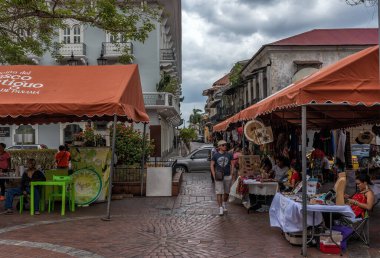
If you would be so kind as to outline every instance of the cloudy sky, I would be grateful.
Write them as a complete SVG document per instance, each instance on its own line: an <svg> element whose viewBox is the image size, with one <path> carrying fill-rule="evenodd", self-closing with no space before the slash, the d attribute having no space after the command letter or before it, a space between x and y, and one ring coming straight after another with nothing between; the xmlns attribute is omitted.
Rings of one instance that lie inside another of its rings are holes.
<svg viewBox="0 0 380 258"><path fill-rule="evenodd" d="M360 28L377 27L377 8L363 5L353 7L346 4L346 0L182 0L182 42L183 76L182 89L185 99L181 106L182 117L186 120L186 125L193 108L204 110L206 98L202 96L202 91L211 87L214 82L229 72L235 62L251 58L262 45L266 44L313 29L324 28Z"/></svg>

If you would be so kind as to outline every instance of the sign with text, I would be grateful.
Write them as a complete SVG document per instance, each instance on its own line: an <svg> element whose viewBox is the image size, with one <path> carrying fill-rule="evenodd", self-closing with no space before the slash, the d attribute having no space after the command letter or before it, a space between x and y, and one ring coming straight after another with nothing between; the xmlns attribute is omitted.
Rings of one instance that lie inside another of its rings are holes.
<svg viewBox="0 0 380 258"><path fill-rule="evenodd" d="M10 137L10 127L0 127L0 137Z"/></svg>

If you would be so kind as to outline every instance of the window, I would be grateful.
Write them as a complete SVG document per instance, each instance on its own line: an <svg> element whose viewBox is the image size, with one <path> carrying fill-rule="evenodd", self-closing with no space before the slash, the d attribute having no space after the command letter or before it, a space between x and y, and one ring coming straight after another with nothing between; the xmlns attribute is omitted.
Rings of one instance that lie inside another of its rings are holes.
<svg viewBox="0 0 380 258"><path fill-rule="evenodd" d="M63 34L63 42L64 44L68 44L72 43L70 41L70 36L71 32L70 28L65 28Z"/></svg>
<svg viewBox="0 0 380 258"><path fill-rule="evenodd" d="M107 42L116 43L126 43L127 41L126 37L122 35L120 34L122 33L119 33L115 35L113 35L109 33L107 33Z"/></svg>
<svg viewBox="0 0 380 258"><path fill-rule="evenodd" d="M81 43L81 34L80 27L79 25L75 25L73 28L73 40L74 38L73 42L76 43Z"/></svg>
<svg viewBox="0 0 380 258"><path fill-rule="evenodd" d="M193 156L194 159L198 159L209 158L210 154L210 150L204 149L206 150L201 150L195 153Z"/></svg>

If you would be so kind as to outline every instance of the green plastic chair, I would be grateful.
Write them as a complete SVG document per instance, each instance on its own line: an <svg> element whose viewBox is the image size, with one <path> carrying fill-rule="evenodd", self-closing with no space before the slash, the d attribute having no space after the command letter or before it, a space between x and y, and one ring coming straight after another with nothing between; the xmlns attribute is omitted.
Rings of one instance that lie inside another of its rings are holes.
<svg viewBox="0 0 380 258"><path fill-rule="evenodd" d="M59 190L60 188L57 189L57 192L55 187L53 187L53 189L51 193L49 194L48 203L48 212L50 213L54 208L55 199L57 198L61 198L62 196L62 192ZM53 175L53 181L63 181L70 182L72 181L72 177L70 176L59 176ZM66 192L66 196L68 200L69 204L70 207L71 203L71 202L76 201L71 199L70 189L66 189L68 188L64 189Z"/></svg>

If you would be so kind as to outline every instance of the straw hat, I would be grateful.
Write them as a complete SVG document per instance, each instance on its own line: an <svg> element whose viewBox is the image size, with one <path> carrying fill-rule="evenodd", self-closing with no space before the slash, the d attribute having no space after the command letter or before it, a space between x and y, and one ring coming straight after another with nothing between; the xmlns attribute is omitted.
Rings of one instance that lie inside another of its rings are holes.
<svg viewBox="0 0 380 258"><path fill-rule="evenodd" d="M369 131L362 131L362 133L361 131L355 140L358 144L370 144L374 138L375 136L375 134L373 132Z"/></svg>

